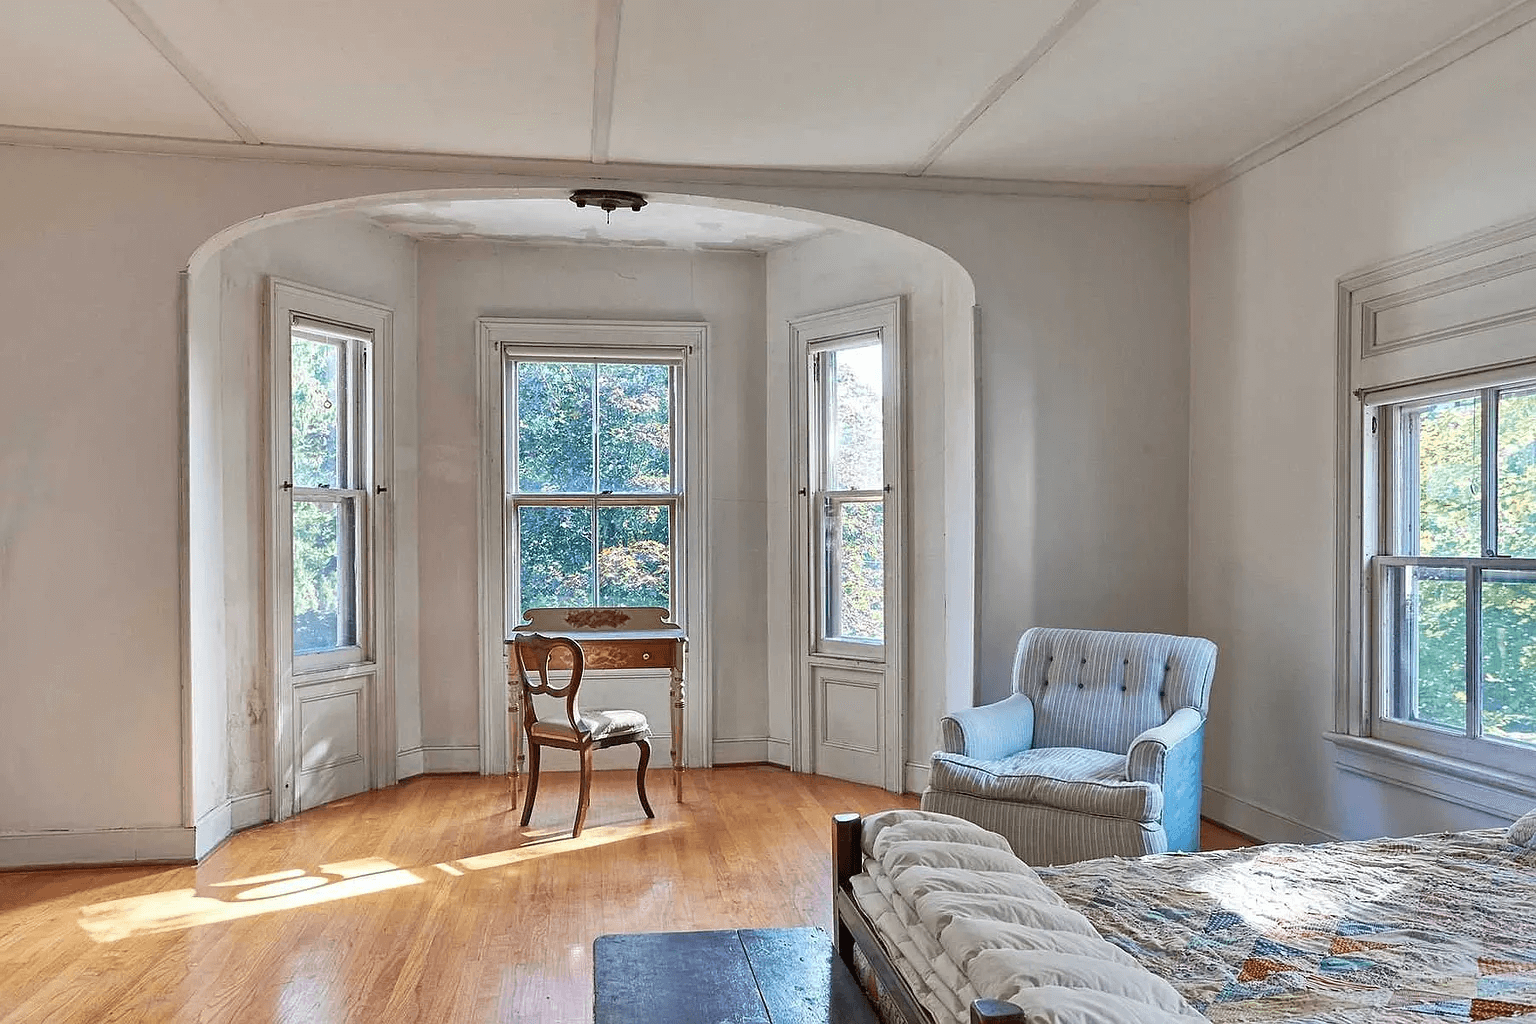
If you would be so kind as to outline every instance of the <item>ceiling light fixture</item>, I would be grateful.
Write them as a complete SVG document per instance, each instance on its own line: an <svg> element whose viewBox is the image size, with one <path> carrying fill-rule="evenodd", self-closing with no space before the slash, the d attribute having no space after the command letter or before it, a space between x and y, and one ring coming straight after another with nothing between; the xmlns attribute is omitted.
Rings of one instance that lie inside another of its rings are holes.
<svg viewBox="0 0 1536 1024"><path fill-rule="evenodd" d="M579 208L584 208L590 205L596 206L604 211L607 216L607 222L611 223L611 213L622 206L638 211L648 203L644 194L630 191L603 189L576 189L568 197Z"/></svg>

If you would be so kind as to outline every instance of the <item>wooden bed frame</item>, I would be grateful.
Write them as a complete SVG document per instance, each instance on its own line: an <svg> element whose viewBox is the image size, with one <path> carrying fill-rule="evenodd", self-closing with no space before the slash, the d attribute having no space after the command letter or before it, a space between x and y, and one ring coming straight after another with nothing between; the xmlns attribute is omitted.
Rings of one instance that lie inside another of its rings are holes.
<svg viewBox="0 0 1536 1024"><path fill-rule="evenodd" d="M841 813L833 817L833 904L836 948L839 956L856 978L854 947L861 951L874 973L882 990L887 993L908 1024L935 1024L932 1017L920 1004L879 940L873 923L858 904L850 887L850 878L862 872L862 817L856 813ZM1026 1024L1025 1012L1014 1003L996 1000L975 1000L970 1007L971 1024Z"/></svg>

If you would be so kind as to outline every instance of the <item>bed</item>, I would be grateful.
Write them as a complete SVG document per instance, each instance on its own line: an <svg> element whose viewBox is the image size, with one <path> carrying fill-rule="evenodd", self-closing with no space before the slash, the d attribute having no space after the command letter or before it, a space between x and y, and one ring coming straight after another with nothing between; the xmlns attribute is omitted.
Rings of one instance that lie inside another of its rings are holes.
<svg viewBox="0 0 1536 1024"><path fill-rule="evenodd" d="M1513 828L1311 846L1273 845L1209 853L1095 860L1032 872L1068 908L1085 918L1100 937L1173 988L1184 1003L1177 1015L1227 1024L1442 1024L1453 1021L1536 1019L1536 849L1527 833L1536 831L1536 815L1529 815ZM834 820L835 906L839 950L890 1024L941 1024L964 1019L1018 1022L1051 1019L1027 1008L997 1003L965 1004L990 993L944 982L956 967L936 973L912 947L911 934L891 924L892 885L871 853L863 818L844 814Z"/></svg>

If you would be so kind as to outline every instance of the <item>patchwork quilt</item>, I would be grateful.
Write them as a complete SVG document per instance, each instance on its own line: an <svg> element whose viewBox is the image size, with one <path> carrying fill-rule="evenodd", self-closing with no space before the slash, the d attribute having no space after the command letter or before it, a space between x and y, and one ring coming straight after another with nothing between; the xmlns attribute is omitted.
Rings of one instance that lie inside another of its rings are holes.
<svg viewBox="0 0 1536 1024"><path fill-rule="evenodd" d="M1311 846L1273 845L1235 851L1092 861L1037 871L1047 885L1090 920L1100 934L1170 983L1192 1006L1216 1023L1441 1024L1457 1021L1536 1019L1536 851L1509 845L1503 829Z"/></svg>

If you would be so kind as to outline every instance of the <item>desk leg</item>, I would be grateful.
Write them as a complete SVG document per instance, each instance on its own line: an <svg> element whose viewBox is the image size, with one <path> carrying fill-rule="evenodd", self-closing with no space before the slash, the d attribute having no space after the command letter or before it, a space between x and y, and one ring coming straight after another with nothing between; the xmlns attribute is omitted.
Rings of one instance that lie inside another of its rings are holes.
<svg viewBox="0 0 1536 1024"><path fill-rule="evenodd" d="M682 773L686 738L685 733L685 714L686 696L683 664L685 654L683 644L679 642L671 673L671 753L674 792L677 802L682 802Z"/></svg>
<svg viewBox="0 0 1536 1024"><path fill-rule="evenodd" d="M521 686L509 677L508 684L507 707L507 725L509 744L508 750L509 754L508 768L511 797L511 810L516 813L520 800L520 783L523 772L525 756L523 746L521 694ZM509 661L509 676L514 670Z"/></svg>

